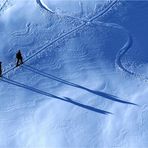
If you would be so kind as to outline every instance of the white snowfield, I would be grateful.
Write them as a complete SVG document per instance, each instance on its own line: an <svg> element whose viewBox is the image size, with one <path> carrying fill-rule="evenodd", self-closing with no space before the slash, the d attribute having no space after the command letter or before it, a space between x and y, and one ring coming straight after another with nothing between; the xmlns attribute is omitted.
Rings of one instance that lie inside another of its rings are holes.
<svg viewBox="0 0 148 148"><path fill-rule="evenodd" d="M147 62L148 56L147 44L148 24L148 19L147 15L148 9L148 2L144 1L121 1L117 0L111 1L90 0L86 1L80 0L16 0L0 0L0 61L2 61L3 75L0 79L0 148L148 148L148 115L148 89L147 85L148 75L148 66ZM24 58L24 64L19 67L15 68L15 54L20 49Z"/></svg>

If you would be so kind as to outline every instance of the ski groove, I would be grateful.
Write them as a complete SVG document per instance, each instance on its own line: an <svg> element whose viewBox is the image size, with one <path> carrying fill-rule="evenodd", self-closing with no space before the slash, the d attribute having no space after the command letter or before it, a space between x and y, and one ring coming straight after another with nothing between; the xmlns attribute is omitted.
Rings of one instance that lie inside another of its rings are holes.
<svg viewBox="0 0 148 148"><path fill-rule="evenodd" d="M124 72L128 73L128 74L140 79L141 80L143 80L147 82L148 81L148 77L147 77L143 75L141 75L132 71L128 70L124 65L123 66L122 59L125 55L130 49L131 48L133 43L133 39L131 35L127 32L128 37L127 41L124 45L119 51L117 54L116 59L116 65L118 65L119 69L123 70Z"/></svg>
<svg viewBox="0 0 148 148"><path fill-rule="evenodd" d="M47 7L49 6L47 6L40 0L36 0L37 4L42 8L47 11L51 13L54 13L52 10Z"/></svg>
<svg viewBox="0 0 148 148"><path fill-rule="evenodd" d="M55 39L43 47L32 55L24 60L24 63L28 61L38 54L44 51L45 49L61 39L71 34L87 25L87 22L85 22L83 23L70 31L66 33ZM92 21L99 17L103 16L104 14L108 12L108 10L109 10L119 1L117 0L114 1L110 4L103 10L97 15L88 20L88 22ZM9 74L8 73L16 68L15 66L11 68L6 71L3 72L3 75Z"/></svg>
<svg viewBox="0 0 148 148"><path fill-rule="evenodd" d="M5 0L5 1L1 7L0 6L0 10L1 12L6 5L8 1L9 0Z"/></svg>
<svg viewBox="0 0 148 148"><path fill-rule="evenodd" d="M148 79L148 78L142 75L135 73L132 71L131 71L124 67L123 62L122 64L122 59L128 51L129 51L133 44L133 40L132 36L128 31L127 29L122 26L118 24L113 23L109 23L99 22L98 20L98 23L103 25L107 27L112 27L116 29L123 30L123 32L125 32L127 36L127 40L124 44L119 50L116 56L115 63L115 67L120 69L121 70L122 70L130 75L135 76L137 78L141 78L139 79L147 81Z"/></svg>

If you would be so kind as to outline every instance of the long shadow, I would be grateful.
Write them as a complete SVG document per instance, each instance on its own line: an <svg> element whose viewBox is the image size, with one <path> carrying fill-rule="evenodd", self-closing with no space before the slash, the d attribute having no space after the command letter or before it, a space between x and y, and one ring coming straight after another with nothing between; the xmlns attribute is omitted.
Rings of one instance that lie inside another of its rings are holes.
<svg viewBox="0 0 148 148"><path fill-rule="evenodd" d="M0 78L0 80L9 84L13 85L29 90L34 92L45 96L50 97L64 101L75 105L88 110L98 113L106 115L108 114L112 114L112 113L107 111L98 109L87 105L82 104L72 100L72 99L67 98L65 97L63 98L49 93L35 88L24 84L13 80L9 79L5 77L1 77L3 78Z"/></svg>
<svg viewBox="0 0 148 148"><path fill-rule="evenodd" d="M94 94L105 98L116 102L127 104L133 105L137 105L138 106L137 104L130 102L122 100L118 97L104 92L92 90L90 89L79 85L68 81L62 79L54 76L50 74L48 74L39 70L28 65L24 64L23 66L22 64L22 67L28 70L38 74L47 78L63 83L67 85L73 86L74 87L82 89L86 91Z"/></svg>
<svg viewBox="0 0 148 148"><path fill-rule="evenodd" d="M91 110L95 112L98 112L98 109L87 105L82 104L78 102L73 101L71 98L65 97L63 97L67 100L66 101L70 103L78 106L86 109ZM99 109L99 113L106 114L111 114L113 113L102 110Z"/></svg>

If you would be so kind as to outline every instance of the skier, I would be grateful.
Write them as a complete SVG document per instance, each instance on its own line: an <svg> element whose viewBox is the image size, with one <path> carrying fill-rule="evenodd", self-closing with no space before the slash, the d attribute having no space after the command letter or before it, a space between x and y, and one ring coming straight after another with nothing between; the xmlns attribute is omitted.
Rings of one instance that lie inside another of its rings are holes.
<svg viewBox="0 0 148 148"><path fill-rule="evenodd" d="M0 62L0 77L2 77L2 62Z"/></svg>
<svg viewBox="0 0 148 148"><path fill-rule="evenodd" d="M17 64L16 62L16 67L22 64L23 64L23 59L20 49L16 54Z"/></svg>

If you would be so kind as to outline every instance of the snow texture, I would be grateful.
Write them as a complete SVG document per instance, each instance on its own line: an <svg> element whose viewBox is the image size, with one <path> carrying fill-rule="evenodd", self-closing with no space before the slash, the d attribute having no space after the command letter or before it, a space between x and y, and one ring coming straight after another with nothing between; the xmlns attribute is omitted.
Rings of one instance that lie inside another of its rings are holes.
<svg viewBox="0 0 148 148"><path fill-rule="evenodd" d="M76 0L66 1L56 0L0 0L0 61L2 61L3 75L0 79L0 148L118 148L148 148L148 130L147 126L148 122L148 89L147 85L148 77L147 51L148 18L147 14L148 10L148 1L121 1L117 0L111 1L103 0L105 1L95 0L90 1ZM16 62L15 55L20 48L24 58L24 64L19 67L14 66Z"/></svg>

